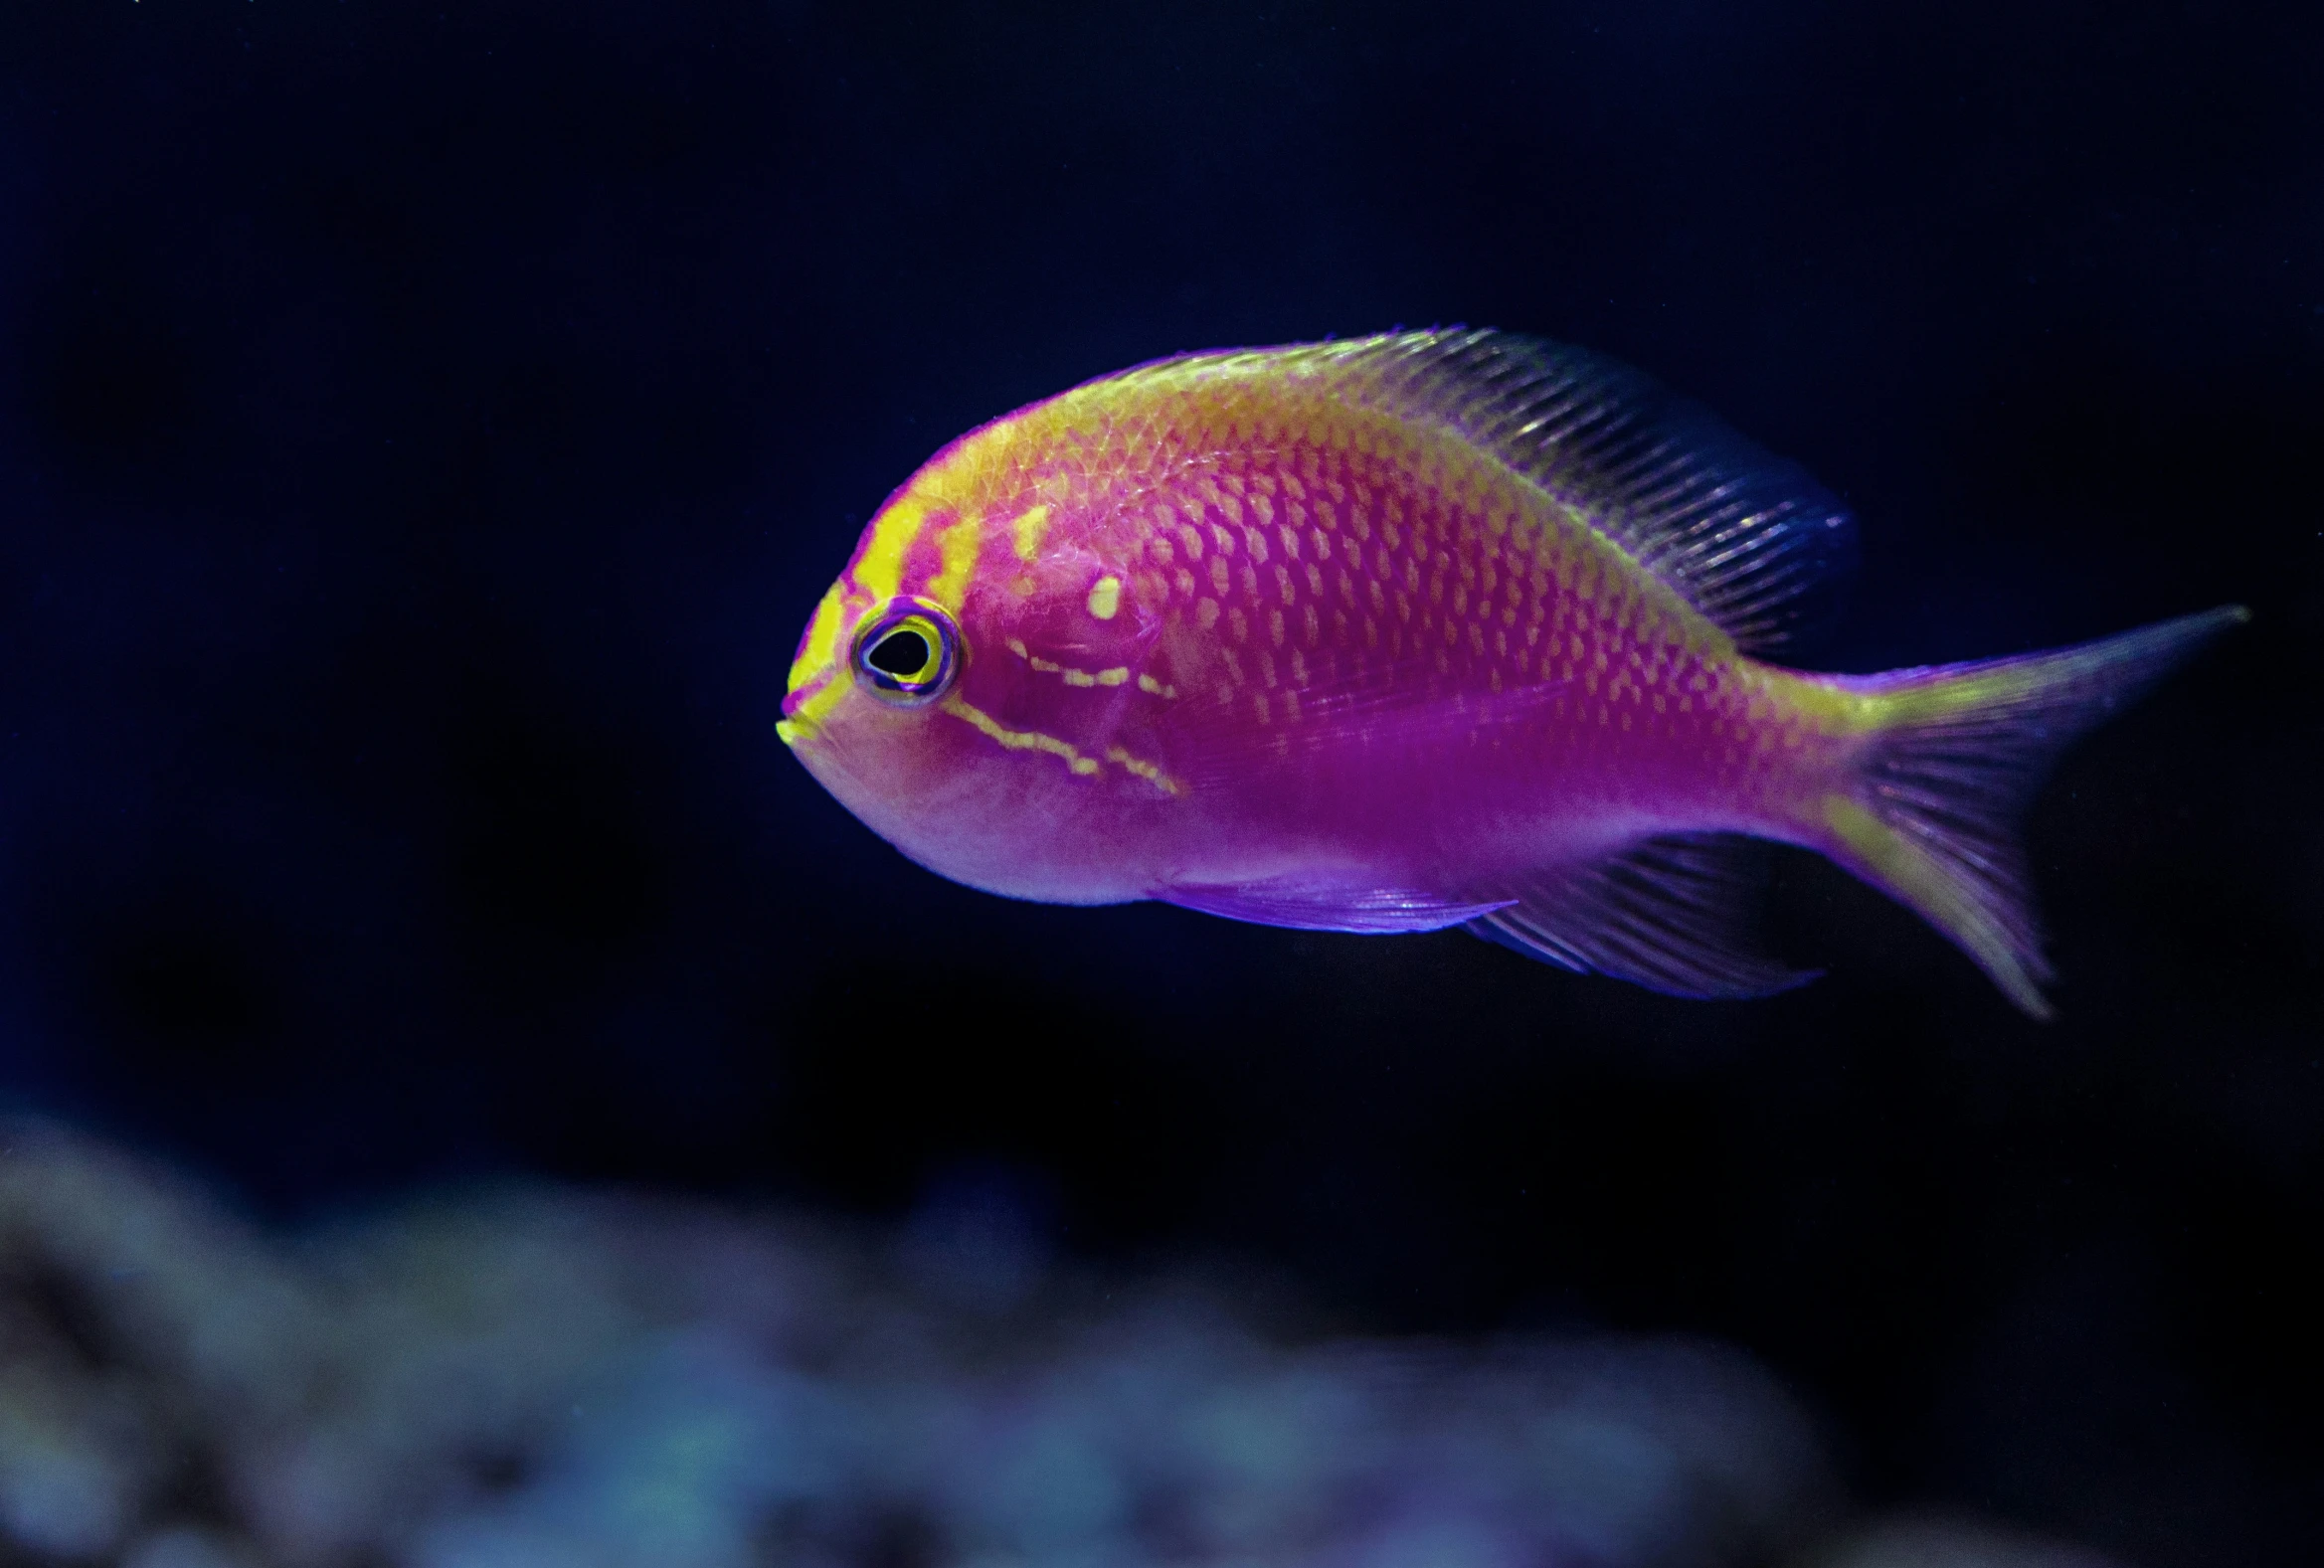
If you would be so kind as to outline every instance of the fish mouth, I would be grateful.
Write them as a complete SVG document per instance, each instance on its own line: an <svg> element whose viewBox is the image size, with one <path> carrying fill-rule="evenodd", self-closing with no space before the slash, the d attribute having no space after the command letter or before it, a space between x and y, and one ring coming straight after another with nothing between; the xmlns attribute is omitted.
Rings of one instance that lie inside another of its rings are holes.
<svg viewBox="0 0 2324 1568"><path fill-rule="evenodd" d="M796 746L801 739L810 737L820 729L822 716L836 703L843 692L837 664L826 663L812 674L796 682L781 703L782 717L776 725L778 735L789 746Z"/></svg>
<svg viewBox="0 0 2324 1568"><path fill-rule="evenodd" d="M811 682L787 694L781 705L781 716L775 726L778 736L786 746L794 748L819 728L812 715L804 711L807 700L814 694L819 683Z"/></svg>

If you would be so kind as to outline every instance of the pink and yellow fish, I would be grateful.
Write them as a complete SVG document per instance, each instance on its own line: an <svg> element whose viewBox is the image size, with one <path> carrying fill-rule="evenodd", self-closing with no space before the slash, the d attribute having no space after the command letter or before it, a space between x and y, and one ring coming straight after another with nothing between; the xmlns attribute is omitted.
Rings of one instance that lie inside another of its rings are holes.
<svg viewBox="0 0 2324 1568"><path fill-rule="evenodd" d="M2046 1016L2047 965L2010 824L2062 745L2246 611L2224 608L2067 650L1864 677L1809 673L1772 662L1816 619L1853 551L1852 519L1815 483L1636 373L1575 349L1487 331L1431 331L1166 359L1093 382L982 427L943 449L887 500L810 619L792 668L780 733L815 778L871 828L930 870L1000 895L1077 905L1153 899L1262 924L1370 934L1465 926L1535 958L1688 996L1751 996L1806 979L1753 950L1738 896L1751 838L1808 846L1903 902L1952 940L2024 1010Z"/></svg>

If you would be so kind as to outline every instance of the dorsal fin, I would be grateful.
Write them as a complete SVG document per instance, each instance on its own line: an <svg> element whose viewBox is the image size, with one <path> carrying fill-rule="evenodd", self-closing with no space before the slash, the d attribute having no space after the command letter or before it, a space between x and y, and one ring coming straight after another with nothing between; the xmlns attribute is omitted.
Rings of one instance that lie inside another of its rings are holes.
<svg viewBox="0 0 2324 1568"><path fill-rule="evenodd" d="M1838 592L1855 558L1855 527L1845 507L1796 465L1767 453L1706 412L1624 365L1567 345L1485 330L1450 329L1397 334L1338 348L1350 400L1388 406L1404 417L1438 420L1485 447L1607 535L1750 650L1791 649L1813 638L1838 612Z"/></svg>

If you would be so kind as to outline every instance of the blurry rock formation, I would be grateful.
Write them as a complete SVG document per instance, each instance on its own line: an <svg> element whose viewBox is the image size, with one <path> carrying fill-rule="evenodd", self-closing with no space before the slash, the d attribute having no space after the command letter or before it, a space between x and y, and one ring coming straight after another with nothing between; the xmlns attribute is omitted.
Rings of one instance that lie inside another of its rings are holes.
<svg viewBox="0 0 2324 1568"><path fill-rule="evenodd" d="M189 1184L124 1153L50 1127L10 1127L0 1160L0 1562L116 1563L128 1568L694 1568L1342 1564L1376 1568L1698 1568L1792 1561L1824 1568L2092 1568L2094 1559L1954 1524L1892 1524L1849 1536L1810 1425L1767 1375L1733 1350L1675 1339L1537 1338L1458 1345L1340 1340L1256 1326L1261 1314L1186 1282L1098 1280L1046 1266L998 1224L924 1222L892 1237L707 1204L526 1185L440 1199L283 1239L259 1231Z"/></svg>

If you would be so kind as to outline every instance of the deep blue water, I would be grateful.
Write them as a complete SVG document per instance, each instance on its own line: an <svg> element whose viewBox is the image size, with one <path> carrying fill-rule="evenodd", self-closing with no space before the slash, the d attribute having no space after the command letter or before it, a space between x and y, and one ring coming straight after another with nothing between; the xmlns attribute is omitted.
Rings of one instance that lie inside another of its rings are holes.
<svg viewBox="0 0 2324 1568"><path fill-rule="evenodd" d="M764 1194L878 1215L996 1179L1069 1256L1237 1255L1288 1271L1350 1324L1388 1330L1583 1325L1710 1333L1761 1355L1829 1417L1864 1495L1975 1506L2154 1565L2308 1563L2323 1555L2324 835L2315 806L2324 607L2324 14L2307 7L1699 5L998 7L123 4L12 13L0 49L0 1096L191 1163L267 1214L302 1215L429 1181L507 1169ZM2046 647L2235 600L2258 618L2069 756L2028 825L2060 980L2057 1023L2027 1022L1932 932L1824 864L1784 859L1770 916L1780 951L1829 977L1763 1003L1693 1004L1535 966L1459 934L1385 942L1256 930L1150 906L1086 912L1004 904L905 864L812 784L772 732L793 642L872 506L951 436L1077 380L1169 351L1458 321L1542 333L1625 358L1811 469L1859 513L1866 564L1823 665L1858 671Z"/></svg>

